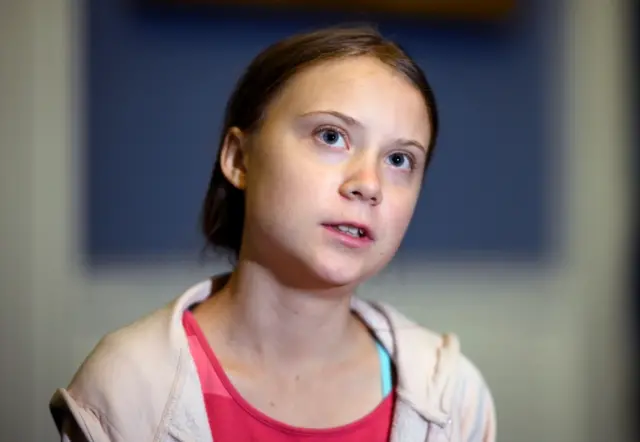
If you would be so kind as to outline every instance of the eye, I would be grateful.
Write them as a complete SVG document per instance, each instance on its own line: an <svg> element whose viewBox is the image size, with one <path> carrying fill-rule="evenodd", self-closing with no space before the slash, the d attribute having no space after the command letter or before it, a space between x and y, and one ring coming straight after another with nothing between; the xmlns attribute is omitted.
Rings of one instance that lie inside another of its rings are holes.
<svg viewBox="0 0 640 442"><path fill-rule="evenodd" d="M332 147L343 148L347 147L345 136L338 129L332 128L321 128L316 132L315 136L323 143Z"/></svg>
<svg viewBox="0 0 640 442"><path fill-rule="evenodd" d="M412 170L414 167L413 160L408 154L400 153L392 153L386 157L386 162L392 166L396 168L408 170Z"/></svg>

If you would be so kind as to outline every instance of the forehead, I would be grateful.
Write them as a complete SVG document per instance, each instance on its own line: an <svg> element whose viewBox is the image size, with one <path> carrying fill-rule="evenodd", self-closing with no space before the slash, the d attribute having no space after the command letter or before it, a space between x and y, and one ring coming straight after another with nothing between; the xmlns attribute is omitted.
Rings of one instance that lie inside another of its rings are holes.
<svg viewBox="0 0 640 442"><path fill-rule="evenodd" d="M422 95L414 85L402 74L377 59L370 57L351 57L319 63L305 69L291 78L272 104L268 117L281 118L310 112L332 110L344 113L356 119L369 128L390 131L402 136L428 139L430 131L426 104Z"/></svg>

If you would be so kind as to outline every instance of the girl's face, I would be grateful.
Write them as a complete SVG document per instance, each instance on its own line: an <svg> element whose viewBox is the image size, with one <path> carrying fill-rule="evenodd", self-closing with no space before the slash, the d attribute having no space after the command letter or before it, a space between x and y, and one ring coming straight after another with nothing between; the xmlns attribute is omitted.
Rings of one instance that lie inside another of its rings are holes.
<svg viewBox="0 0 640 442"><path fill-rule="evenodd" d="M425 101L419 91L403 76L376 59L367 57L354 57L319 64L304 70L292 78L269 106L262 125L255 133L248 135L236 131L223 146L222 166L226 176L246 193L246 219L241 256L263 263L300 286L342 286L356 284L382 269L396 253L410 221L418 198L427 156L426 151L431 133Z"/></svg>

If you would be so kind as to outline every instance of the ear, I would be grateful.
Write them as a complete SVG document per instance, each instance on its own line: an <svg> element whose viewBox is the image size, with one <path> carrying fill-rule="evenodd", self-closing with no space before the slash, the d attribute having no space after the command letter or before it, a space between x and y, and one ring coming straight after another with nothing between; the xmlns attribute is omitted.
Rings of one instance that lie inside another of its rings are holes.
<svg viewBox="0 0 640 442"><path fill-rule="evenodd" d="M247 138L243 132L237 127L233 127L228 130L221 148L220 159L221 168L225 177L232 185L240 190L244 190L246 185L247 161Z"/></svg>

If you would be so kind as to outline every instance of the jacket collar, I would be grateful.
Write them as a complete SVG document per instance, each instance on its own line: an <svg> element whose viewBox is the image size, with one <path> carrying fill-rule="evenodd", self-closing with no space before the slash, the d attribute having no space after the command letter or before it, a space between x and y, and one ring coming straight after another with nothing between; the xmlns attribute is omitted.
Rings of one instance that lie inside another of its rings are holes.
<svg viewBox="0 0 640 442"><path fill-rule="evenodd" d="M427 330L410 320L393 308L385 304L367 301L354 297L352 301L352 308L363 320L392 357L397 371L397 393L399 398L408 404L425 420L440 426L446 426L450 419L453 397L454 377L460 352L458 338L453 335L438 335Z"/></svg>

